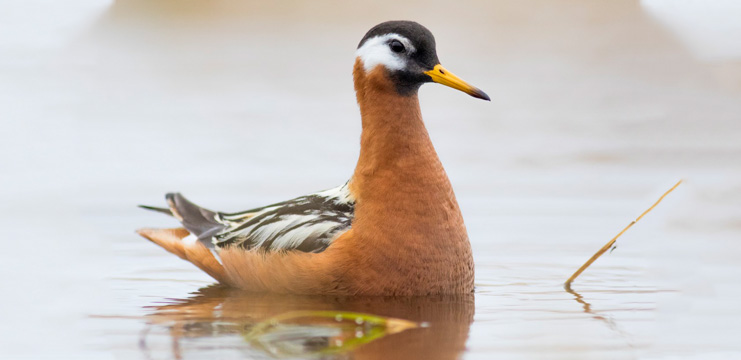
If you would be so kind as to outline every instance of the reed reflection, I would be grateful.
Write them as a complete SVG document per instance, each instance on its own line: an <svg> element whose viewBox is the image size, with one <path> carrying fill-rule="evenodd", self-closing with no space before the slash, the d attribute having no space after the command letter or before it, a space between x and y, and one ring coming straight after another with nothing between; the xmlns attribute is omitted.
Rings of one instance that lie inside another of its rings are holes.
<svg viewBox="0 0 741 360"><path fill-rule="evenodd" d="M592 304L584 299L583 295L574 290L570 285L564 287L566 292L574 296L574 300L578 303L582 305L583 311L584 313L588 314L593 318L600 321L605 323L610 329L618 332L622 334L622 330L620 330L618 326L612 318L600 315L592 310Z"/></svg>

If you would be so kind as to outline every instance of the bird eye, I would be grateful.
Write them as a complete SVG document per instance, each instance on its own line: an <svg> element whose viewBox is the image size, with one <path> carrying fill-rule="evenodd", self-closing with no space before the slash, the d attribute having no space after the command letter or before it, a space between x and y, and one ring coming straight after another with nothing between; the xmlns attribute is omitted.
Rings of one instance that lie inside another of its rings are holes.
<svg viewBox="0 0 741 360"><path fill-rule="evenodd" d="M398 40L392 40L389 44L390 49L394 52L396 53L400 53L404 51L405 49L404 45Z"/></svg>

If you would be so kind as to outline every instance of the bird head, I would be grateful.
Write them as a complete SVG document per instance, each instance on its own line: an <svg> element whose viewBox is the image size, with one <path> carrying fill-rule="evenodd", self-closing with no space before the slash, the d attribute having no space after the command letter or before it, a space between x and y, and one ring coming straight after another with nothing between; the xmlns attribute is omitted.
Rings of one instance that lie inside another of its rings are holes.
<svg viewBox="0 0 741 360"><path fill-rule="evenodd" d="M486 100L490 100L487 94L464 81L442 66L437 56L434 36L427 28L413 21L389 21L377 25L368 31L360 43L356 52L356 56L362 63L363 70L368 74L378 67L383 67L384 72L396 86L396 90L402 95L414 94L423 83L434 82L442 84L464 92L474 97Z"/></svg>

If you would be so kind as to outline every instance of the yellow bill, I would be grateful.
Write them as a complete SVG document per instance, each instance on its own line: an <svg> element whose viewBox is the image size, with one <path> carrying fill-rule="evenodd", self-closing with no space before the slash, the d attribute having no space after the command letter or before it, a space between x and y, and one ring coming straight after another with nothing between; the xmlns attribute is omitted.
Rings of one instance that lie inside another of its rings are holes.
<svg viewBox="0 0 741 360"><path fill-rule="evenodd" d="M425 74L431 77L434 82L462 91L474 97L485 100L490 101L490 99L488 95L479 89L467 83L440 65L439 63L431 70L425 72Z"/></svg>

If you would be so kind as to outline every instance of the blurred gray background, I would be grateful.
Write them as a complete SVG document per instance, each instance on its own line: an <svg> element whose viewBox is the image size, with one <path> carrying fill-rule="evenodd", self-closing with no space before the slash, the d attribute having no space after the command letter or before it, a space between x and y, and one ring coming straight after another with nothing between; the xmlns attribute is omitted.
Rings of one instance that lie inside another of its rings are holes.
<svg viewBox="0 0 741 360"><path fill-rule="evenodd" d="M167 296L180 297L210 282L205 275L136 236L132 230L144 226L174 226L173 220L136 209L137 204L162 205L164 192L180 191L204 207L235 211L338 185L350 177L358 154L360 125L351 74L356 44L371 26L389 19L414 19L436 34L442 65L491 95L491 104L441 86L425 85L419 95L429 131L456 190L468 227L477 262L477 313L464 358L519 357L594 358L595 352L613 358L738 355L741 233L741 3L735 1L617 1L555 0L322 2L197 0L29 1L0 3L0 219L6 243L0 257L4 286L0 307L4 358L72 355L76 358L137 357L133 342L141 324L100 318L139 314L140 307ZM622 239L617 250L584 275L584 282L608 304L601 307L622 324L622 335L573 322L528 323L527 310L558 320L562 310L581 312L558 288L573 270L681 177L687 182ZM644 295L621 291L634 285L650 290ZM504 317L518 320L504 328L496 322ZM572 336L582 336L582 346L568 346ZM507 344L491 341L509 335Z"/></svg>

